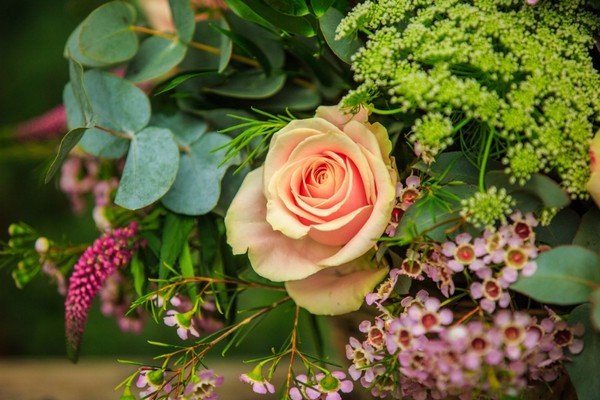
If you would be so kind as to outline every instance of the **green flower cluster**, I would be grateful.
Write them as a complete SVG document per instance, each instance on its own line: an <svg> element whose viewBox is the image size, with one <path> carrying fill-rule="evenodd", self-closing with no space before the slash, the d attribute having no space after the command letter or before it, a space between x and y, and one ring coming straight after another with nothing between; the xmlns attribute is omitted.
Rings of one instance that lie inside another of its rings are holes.
<svg viewBox="0 0 600 400"><path fill-rule="evenodd" d="M344 105L353 108L361 103L382 100L393 106L385 113L410 113L418 117L408 137L426 162L453 142L461 144L466 153L477 154L489 134L494 138L493 155L503 162L513 181L524 184L534 172L555 172L573 198L586 196L585 183L589 177L588 158L589 143L600 119L600 76L593 66L590 52L595 43L594 34L600 30L600 17L586 9L584 0L542 0L534 7L520 0L368 0L357 6L340 24L337 31L338 39L361 32L367 35L366 45L353 56L352 65L355 79L360 85L344 99Z"/></svg>

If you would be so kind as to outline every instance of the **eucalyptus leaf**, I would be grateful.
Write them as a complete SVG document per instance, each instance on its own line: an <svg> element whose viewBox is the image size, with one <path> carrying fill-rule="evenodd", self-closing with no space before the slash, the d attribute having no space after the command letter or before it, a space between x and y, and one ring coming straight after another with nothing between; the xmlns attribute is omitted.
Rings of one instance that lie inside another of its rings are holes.
<svg viewBox="0 0 600 400"><path fill-rule="evenodd" d="M337 27L344 16L340 11L334 8L330 8L318 20L320 28L328 45L336 56L346 63L350 64L352 55L360 48L364 45L363 41L357 37L346 37L339 40L335 40L335 32Z"/></svg>
<svg viewBox="0 0 600 400"><path fill-rule="evenodd" d="M225 157L225 149L213 151L232 140L226 135L212 132L204 135L190 146L189 152L181 155L179 170L175 182L169 191L162 199L163 204L169 209L180 214L191 215L203 215L212 210L217 204L221 191L221 181L228 167L240 163L239 156L234 157L222 165L219 165Z"/></svg>
<svg viewBox="0 0 600 400"><path fill-rule="evenodd" d="M597 254L583 247L570 245L556 247L549 251L541 253L536 259L537 269L533 276L526 277L521 275L517 281L511 285L511 289L522 293L538 301L545 303L564 305L577 304L587 301L591 293L596 289L600 288L600 260Z"/></svg>
<svg viewBox="0 0 600 400"><path fill-rule="evenodd" d="M233 43L244 51L252 57L252 59L256 61L264 71L267 76L271 74L272 67L268 58L263 52L262 49L251 40L233 31L230 31L217 26L213 26L213 28L222 34L230 39Z"/></svg>
<svg viewBox="0 0 600 400"><path fill-rule="evenodd" d="M201 77L214 77L221 78L222 75L215 71L201 71L197 72L193 72L185 73L176 76L157 89L154 95L158 95L174 89L191 79Z"/></svg>
<svg viewBox="0 0 600 400"><path fill-rule="evenodd" d="M171 131L164 128L148 127L135 134L131 143L121 180L116 194L115 203L125 208L135 210L150 205L162 197L167 192L174 182L177 173L179 162L179 150Z"/></svg>
<svg viewBox="0 0 600 400"><path fill-rule="evenodd" d="M571 313L568 319L568 325L582 324L585 329L582 339L584 343L584 347L582 352L578 354L569 356L570 361L565 362L565 366L568 372L570 379L576 390L578 400L597 400L600 392L600 379L598 379L597 374L600 369L600 333L594 329L590 320L591 308L590 304L585 303L575 308Z"/></svg>
<svg viewBox="0 0 600 400"><path fill-rule="evenodd" d="M510 182L510 176L502 171L491 171L486 174L485 179L486 186L495 186L499 188L505 188L509 193L518 192L523 192L534 195L540 199L545 207L550 208L556 208L560 209L569 205L570 201L569 195L562 189L560 185L547 176L539 174L533 174L529 180L522 186Z"/></svg>
<svg viewBox="0 0 600 400"><path fill-rule="evenodd" d="M111 64L90 59L82 54L79 49L79 37L81 30L81 23L70 35L67 40L63 54L66 59L72 59L85 66L90 67L95 67L99 68L108 66Z"/></svg>
<svg viewBox="0 0 600 400"><path fill-rule="evenodd" d="M237 171L233 168L228 168L221 182L221 191L218 203L212 211L218 215L224 217L233 199L237 193L246 175L250 172L250 168L246 165Z"/></svg>
<svg viewBox="0 0 600 400"><path fill-rule="evenodd" d="M114 1L105 4L94 10L82 23L78 38L79 52L85 57L97 62L108 64L115 64L129 60L136 54L139 44L137 34L129 28L136 22L136 9L131 5L121 1Z"/></svg>
<svg viewBox="0 0 600 400"><path fill-rule="evenodd" d="M182 61L187 51L187 46L177 40L171 40L157 36L152 36L145 39L140 47L139 51L129 64L127 70L126 78L131 81L136 82L140 82L150 80L161 76L168 72Z"/></svg>
<svg viewBox="0 0 600 400"><path fill-rule="evenodd" d="M64 161L68 156L70 152L79 142L86 130L85 126L79 128L75 128L71 130L62 138L57 155L51 164L46 174L45 179L45 183L49 182L60 167Z"/></svg>
<svg viewBox="0 0 600 400"><path fill-rule="evenodd" d="M189 0L169 0L169 4L175 27L180 40L185 43L189 42L193 36L195 27L195 20L193 11L191 8Z"/></svg>
<svg viewBox="0 0 600 400"><path fill-rule="evenodd" d="M83 118L85 127L90 127L94 122L95 117L92 106L85 89L83 79L84 71L82 65L70 57L69 62L69 79L73 93L75 99L80 108L80 113Z"/></svg>
<svg viewBox="0 0 600 400"><path fill-rule="evenodd" d="M447 240L448 230L456 225L460 218L458 213L461 208L461 199L471 197L477 190L476 186L472 185L462 185L449 185L444 187L434 195L430 195L416 201L403 215L397 228L395 237L400 238L408 242L420 235L426 235L434 240L442 242Z"/></svg>
<svg viewBox="0 0 600 400"><path fill-rule="evenodd" d="M600 209L594 207L584 214L576 234L573 240L573 244L579 245L590 249L600 254Z"/></svg>
<svg viewBox="0 0 600 400"><path fill-rule="evenodd" d="M230 28L226 19L222 18L216 20L202 20L197 23L194 35L193 40L218 50L218 54L214 54L210 52L191 48L181 66L182 70L214 70L218 72L223 72L228 65L232 55L233 47L231 39L221 31L229 31Z"/></svg>
<svg viewBox="0 0 600 400"><path fill-rule="evenodd" d="M86 71L83 77L84 88L90 100L95 116L96 125L118 133L124 136L132 136L147 125L151 114L149 100L143 91L131 83L110 73L97 70ZM119 158L125 154L129 145L129 139L94 128L90 128L85 133L79 144L92 155L110 158ZM70 128L80 127L85 125L70 83L65 88L63 96L67 113L68 124Z"/></svg>
<svg viewBox="0 0 600 400"><path fill-rule="evenodd" d="M168 129L175 135L175 139L177 143L185 146L190 144L200 138L207 130L207 124L203 120L181 112L177 112L171 115L163 114L154 114L151 119L151 125Z"/></svg>
<svg viewBox="0 0 600 400"><path fill-rule="evenodd" d="M260 99L269 97L280 91L284 86L286 79L286 75L279 71L268 76L264 72L257 70L247 70L236 73L228 79L223 84L213 87L208 87L204 88L205 92L216 94L222 96L245 99Z"/></svg>

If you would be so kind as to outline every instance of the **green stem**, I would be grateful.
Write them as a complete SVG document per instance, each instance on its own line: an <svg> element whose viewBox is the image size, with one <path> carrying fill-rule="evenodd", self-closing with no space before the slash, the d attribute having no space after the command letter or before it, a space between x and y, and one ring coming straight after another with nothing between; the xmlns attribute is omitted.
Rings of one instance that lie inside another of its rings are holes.
<svg viewBox="0 0 600 400"><path fill-rule="evenodd" d="M488 134L485 145L483 156L479 173L479 192L485 192L485 185L484 180L487 163L489 158L494 137L496 132L494 127L492 127Z"/></svg>
<svg viewBox="0 0 600 400"><path fill-rule="evenodd" d="M369 104L365 104L364 107L368 109L370 111L375 114L384 115L391 115L399 113L403 111L403 110L399 108L395 109L385 110L378 109Z"/></svg>

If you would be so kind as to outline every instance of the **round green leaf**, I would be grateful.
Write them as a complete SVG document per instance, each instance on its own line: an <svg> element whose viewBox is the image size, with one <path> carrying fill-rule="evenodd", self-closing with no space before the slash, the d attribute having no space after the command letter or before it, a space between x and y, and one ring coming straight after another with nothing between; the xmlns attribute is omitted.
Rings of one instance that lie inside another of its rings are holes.
<svg viewBox="0 0 600 400"><path fill-rule="evenodd" d="M335 40L335 32L337 27L344 16L341 12L334 8L331 8L318 20L320 28L327 43L335 55L349 65L351 61L351 57L357 50L363 46L363 41L356 37L346 37L339 40Z"/></svg>
<svg viewBox="0 0 600 400"><path fill-rule="evenodd" d="M179 163L179 149L173 138L172 132L168 129L153 127L148 127L135 134L131 143L126 162L116 195L115 203L125 208L135 210L149 205L161 198L169 190L175 179Z"/></svg>
<svg viewBox="0 0 600 400"><path fill-rule="evenodd" d="M582 352L578 354L569 356L570 361L565 363L570 379L574 386L579 400L597 400L600 392L600 379L597 378L597 374L600 369L600 333L593 328L590 319L591 308L590 304L582 304L574 309L571 313L568 320L568 325L574 325L579 323L583 324L585 330L582 338L584 345Z"/></svg>
<svg viewBox="0 0 600 400"><path fill-rule="evenodd" d="M143 41L139 51L128 66L126 78L134 82L140 82L159 77L169 71L180 63L183 59L187 51L187 46L177 40L171 40L156 36L151 36Z"/></svg>
<svg viewBox="0 0 600 400"><path fill-rule="evenodd" d="M138 38L136 33L129 28L136 22L136 12L134 7L126 2L116 1L104 4L92 12L82 23L78 40L79 50L83 56L95 61L108 64L119 63L131 59L136 53L138 49Z"/></svg>
<svg viewBox="0 0 600 400"><path fill-rule="evenodd" d="M212 132L204 135L190 146L190 152L182 154L179 163L179 170L175 182L169 191L162 199L163 204L172 211L187 215L200 215L208 213L217 205L221 191L221 181L229 166L240 163L239 156L234 157L222 165L219 165L225 157L225 149L213 152L213 150L227 143L231 140L227 135Z"/></svg>
<svg viewBox="0 0 600 400"><path fill-rule="evenodd" d="M571 244L579 225L579 214L570 208L562 210L554 216L549 225L545 226L539 226L535 228L536 236L536 240L549 245L552 246Z"/></svg>
<svg viewBox="0 0 600 400"><path fill-rule="evenodd" d="M151 119L151 125L168 129L172 132L177 143L186 146L199 139L207 130L207 123L196 117L191 116L182 112L178 112L172 115L162 114L154 114Z"/></svg>
<svg viewBox="0 0 600 400"><path fill-rule="evenodd" d="M286 75L280 72L266 76L261 70L250 70L237 73L220 85L215 87L210 87L204 88L204 91L222 96L247 99L260 99L269 97L281 90L284 85L286 79Z"/></svg>
<svg viewBox="0 0 600 400"><path fill-rule="evenodd" d="M530 277L521 276L516 282L511 285L511 289L522 293L540 302L563 305L576 304L588 301L590 294L596 289L600 288L600 260L597 254L583 247L570 245L557 247L549 251L541 253L536 259L537 271Z"/></svg>
<svg viewBox="0 0 600 400"><path fill-rule="evenodd" d="M149 120L151 112L149 100L143 91L131 83L110 73L97 70L90 70L83 75L83 85L90 101L95 118L95 125L128 135L132 135L146 126ZM117 158L122 156L126 153L129 143L128 139L110 134L99 129L91 128L85 132L80 144L83 148L91 154L108 158ZM64 96L68 122L71 128L80 127L85 125L78 103L75 99L71 85L69 84L65 87Z"/></svg>
<svg viewBox="0 0 600 400"><path fill-rule="evenodd" d="M79 37L81 30L81 23L70 35L67 41L65 46L64 53L65 58L70 58L85 66L92 67L104 67L110 65L106 63L90 59L82 54L79 49Z"/></svg>
<svg viewBox="0 0 600 400"><path fill-rule="evenodd" d="M181 41L185 43L189 42L193 35L195 27L195 21L194 14L191 8L189 0L169 0L169 3L175 27Z"/></svg>

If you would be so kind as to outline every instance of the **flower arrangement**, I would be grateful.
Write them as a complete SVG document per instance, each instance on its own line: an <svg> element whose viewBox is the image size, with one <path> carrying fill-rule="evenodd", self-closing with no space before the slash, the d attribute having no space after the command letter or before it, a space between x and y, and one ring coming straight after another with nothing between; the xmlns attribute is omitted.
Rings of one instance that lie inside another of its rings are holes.
<svg viewBox="0 0 600 400"><path fill-rule="evenodd" d="M115 317L122 330L139 331L149 318L178 332L180 343L157 343L156 363L141 365L119 385L123 399L216 399L229 378L247 382L254 392L289 399L341 399L351 395L378 398L437 399L523 399L573 395L582 400L599 398L600 383L595 377L600 358L600 211L599 139L594 136L600 124L600 75L596 39L600 31L600 3L583 0L330 0L116 1L104 3L85 18L65 43L70 79L64 90L64 109L53 110L53 127L63 111L68 129L46 174L47 183L57 174L76 211L92 196L99 239L82 247L46 238L24 223L13 223L0 255L20 288L42 273L53 278L64 297L67 356L76 362L85 334L86 317L94 297L101 298L103 314ZM207 357L250 339L264 341L269 350L238 377L224 376L210 367ZM253 337L253 328L275 315L286 333L280 337ZM340 344L331 338L332 317L343 315L355 324ZM275 381L276 370L283 371L283 381Z"/></svg>

